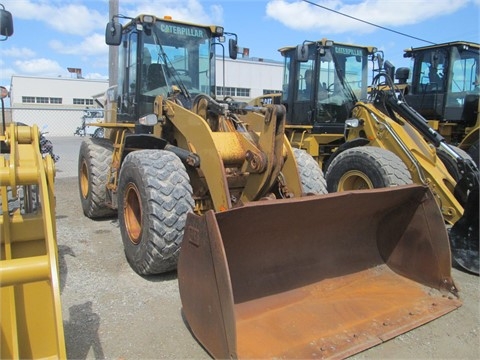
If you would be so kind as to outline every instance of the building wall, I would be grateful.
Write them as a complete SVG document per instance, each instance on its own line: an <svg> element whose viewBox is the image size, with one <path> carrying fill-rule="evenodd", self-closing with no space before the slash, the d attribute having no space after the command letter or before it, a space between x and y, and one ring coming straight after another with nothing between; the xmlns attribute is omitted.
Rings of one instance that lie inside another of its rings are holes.
<svg viewBox="0 0 480 360"><path fill-rule="evenodd" d="M92 99L92 95L105 92L108 87L108 80L94 80L88 79L66 78L61 77L57 78L37 77L33 77L13 75L11 82L11 107L21 107L27 105L22 102L22 96L58 98L62 98L62 104L58 104L54 103L53 105L59 105L70 108L80 108L85 107L85 104L74 104L73 99ZM35 103L35 105L50 107L52 104Z"/></svg>
<svg viewBox="0 0 480 360"><path fill-rule="evenodd" d="M93 102L93 96L97 94L104 93L108 87L108 80L98 80L66 78L58 78L36 77L13 75L11 80L10 103L12 115L12 119L16 122L20 122L29 125L36 125L43 131L48 132L49 136L69 136L73 135L77 127L81 125L84 111L87 107L94 108L98 107L97 103L89 104L74 104L73 99L88 99ZM61 105L55 101L46 103L40 102L24 103L21 99L25 96L35 98L62 99Z"/></svg>
<svg viewBox="0 0 480 360"><path fill-rule="evenodd" d="M282 89L283 73L283 63L270 61L262 61L258 59L246 59L238 58L237 60L225 59L225 87L245 88L250 89L250 97L238 96L232 96L235 100L248 101L264 94L263 90L274 90L279 91ZM217 59L216 67L217 73L216 83L217 87L223 85L223 67L221 59Z"/></svg>

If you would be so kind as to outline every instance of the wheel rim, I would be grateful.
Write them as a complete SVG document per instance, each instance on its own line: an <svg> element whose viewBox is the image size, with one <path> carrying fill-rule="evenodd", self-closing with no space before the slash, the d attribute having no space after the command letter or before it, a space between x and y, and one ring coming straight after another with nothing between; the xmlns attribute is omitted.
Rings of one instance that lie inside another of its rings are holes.
<svg viewBox="0 0 480 360"><path fill-rule="evenodd" d="M141 206L141 202L137 187L133 184L129 183L125 191L124 202L124 219L127 233L131 242L136 245L140 242L141 227L142 213Z"/></svg>
<svg viewBox="0 0 480 360"><path fill-rule="evenodd" d="M85 199L88 197L89 187L89 182L88 167L85 161L82 161L80 177L80 185L82 197Z"/></svg>
<svg viewBox="0 0 480 360"><path fill-rule="evenodd" d="M372 182L368 176L362 172L355 170L347 172L340 178L338 186L338 191L358 190L369 189L373 189L374 187Z"/></svg>

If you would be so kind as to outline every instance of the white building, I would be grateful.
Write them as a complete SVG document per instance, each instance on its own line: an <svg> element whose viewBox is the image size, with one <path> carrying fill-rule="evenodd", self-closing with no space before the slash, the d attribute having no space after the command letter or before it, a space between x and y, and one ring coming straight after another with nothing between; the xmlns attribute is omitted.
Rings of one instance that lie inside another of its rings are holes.
<svg viewBox="0 0 480 360"><path fill-rule="evenodd" d="M240 58L233 60L229 58L225 60L225 91L224 95L219 88L223 86L223 65L222 60L217 58L216 67L217 77L216 81L217 91L217 95L221 95L230 96L237 100L247 102L256 97L274 92L280 92L282 88L283 74L283 62L253 58Z"/></svg>
<svg viewBox="0 0 480 360"><path fill-rule="evenodd" d="M99 108L93 99L93 95L105 92L108 87L108 80L98 80L56 77L34 77L13 75L11 79L10 96L11 112L13 121L32 125L36 124L41 130L49 132L49 136L62 136L73 135L76 129L82 123L83 110L87 108Z"/></svg>
<svg viewBox="0 0 480 360"><path fill-rule="evenodd" d="M11 79L10 102L13 120L30 125L36 124L40 129L48 132L50 136L71 136L81 124L85 109L100 107L93 98L105 92L108 87L108 81L76 78L52 77L34 77L13 75ZM240 58L236 60L226 59L224 64L221 58L217 58L216 69L216 75L217 95L221 98L227 95L237 100L247 102L256 97L281 90L283 71L283 63L267 60L252 58Z"/></svg>

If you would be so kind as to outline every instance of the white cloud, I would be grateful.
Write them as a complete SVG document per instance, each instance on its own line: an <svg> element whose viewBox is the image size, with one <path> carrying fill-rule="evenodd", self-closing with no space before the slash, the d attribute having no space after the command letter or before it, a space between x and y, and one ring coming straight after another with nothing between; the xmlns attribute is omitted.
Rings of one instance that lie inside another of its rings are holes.
<svg viewBox="0 0 480 360"><path fill-rule="evenodd" d="M200 0L166 0L162 1L140 0L122 0L120 3L120 13L129 16L134 17L140 14L151 14L160 17L168 15L174 19L202 24L223 24L223 9L221 5L215 4L210 5L206 10Z"/></svg>
<svg viewBox="0 0 480 360"><path fill-rule="evenodd" d="M316 1L316 3L326 8L336 11L337 13L328 10L299 0L290 1L284 0L270 0L266 7L267 16L280 22L290 28L297 30L317 30L330 33L344 33L353 32L368 33L374 31L376 27L339 14L345 14L367 22L386 27L391 27L415 24L440 15L447 15L456 11L472 0L436 0L433 5L431 0L390 1L380 0L363 0L355 3L344 1L334 0Z"/></svg>
<svg viewBox="0 0 480 360"><path fill-rule="evenodd" d="M4 61L0 59L0 85L6 86L9 87L10 81L12 74L15 74L15 71L10 67L5 65Z"/></svg>
<svg viewBox="0 0 480 360"><path fill-rule="evenodd" d="M57 62L53 60L42 58L37 59L29 60L19 60L14 62L15 67L18 69L17 73L29 75L40 76L56 76L66 73L65 68L63 67Z"/></svg>
<svg viewBox="0 0 480 360"><path fill-rule="evenodd" d="M58 40L53 40L49 42L49 47L53 50L60 54L73 55L85 56L92 55L97 55L101 54L106 55L108 54L108 46L105 45L104 35L96 34L92 35L84 38L80 43L66 44Z"/></svg>
<svg viewBox="0 0 480 360"><path fill-rule="evenodd" d="M12 48L2 49L2 55L7 57L22 58L30 58L35 56L35 52L32 50L24 47L20 48L16 47L10 47Z"/></svg>
<svg viewBox="0 0 480 360"><path fill-rule="evenodd" d="M94 31L105 27L107 16L87 6L94 3L87 1L82 4L78 3L69 3L65 1L56 2L52 1L16 0L4 4L7 9L11 12L15 19L32 20L40 21L45 23L50 27L62 33L68 34L81 35L88 34Z"/></svg>

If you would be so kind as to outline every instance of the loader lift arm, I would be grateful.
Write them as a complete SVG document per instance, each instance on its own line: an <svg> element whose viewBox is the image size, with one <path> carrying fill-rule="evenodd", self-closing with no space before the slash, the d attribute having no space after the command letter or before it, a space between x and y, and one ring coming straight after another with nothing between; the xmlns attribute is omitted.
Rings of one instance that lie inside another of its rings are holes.
<svg viewBox="0 0 480 360"><path fill-rule="evenodd" d="M38 128L10 124L0 141L8 144L9 153L0 155L0 194L1 198L0 229L1 329L1 359L58 358L66 358L66 354L60 294L59 269L56 236L54 186L54 164L50 154L43 158L40 149Z"/></svg>

